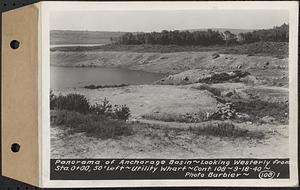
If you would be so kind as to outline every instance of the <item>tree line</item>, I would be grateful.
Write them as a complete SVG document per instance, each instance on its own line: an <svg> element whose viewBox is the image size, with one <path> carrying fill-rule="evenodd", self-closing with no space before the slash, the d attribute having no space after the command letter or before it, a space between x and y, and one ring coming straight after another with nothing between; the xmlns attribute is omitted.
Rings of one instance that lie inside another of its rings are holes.
<svg viewBox="0 0 300 190"><path fill-rule="evenodd" d="M119 37L111 38L110 39L112 43L117 44L133 45L146 44L172 45L201 45L208 46L206 45L238 44L249 43L261 41L284 42L288 42L289 38L289 24L282 24L284 25L274 27L271 29L255 30L251 32L239 33L238 35L234 34L229 31L225 31L224 33L218 31L214 31L210 29L206 31L182 31L176 30L172 31L164 30L161 32L139 33L132 33L128 32Z"/></svg>

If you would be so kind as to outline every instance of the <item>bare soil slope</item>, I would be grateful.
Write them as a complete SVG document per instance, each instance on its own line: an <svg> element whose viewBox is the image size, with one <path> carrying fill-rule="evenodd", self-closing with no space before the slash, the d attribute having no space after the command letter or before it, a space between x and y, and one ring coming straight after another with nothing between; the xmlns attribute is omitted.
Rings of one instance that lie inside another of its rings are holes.
<svg viewBox="0 0 300 190"><path fill-rule="evenodd" d="M183 71L194 69L205 69L207 70L212 69L217 71L241 69L245 70L250 69L286 69L288 65L288 59L286 58L281 59L270 56L254 56L230 54L219 54L219 57L214 57L214 52L191 52L159 53L147 53L125 52L104 52L99 51L77 52L70 52L56 51L51 53L51 64L57 66L82 67L92 66L107 67L121 67L136 70L159 73L179 73Z"/></svg>

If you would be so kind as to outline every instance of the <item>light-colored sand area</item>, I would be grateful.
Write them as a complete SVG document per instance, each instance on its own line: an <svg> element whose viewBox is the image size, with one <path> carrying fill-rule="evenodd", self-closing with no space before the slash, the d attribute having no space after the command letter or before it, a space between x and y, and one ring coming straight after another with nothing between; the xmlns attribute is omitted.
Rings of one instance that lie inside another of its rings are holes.
<svg viewBox="0 0 300 190"><path fill-rule="evenodd" d="M242 124L240 127L246 128L255 133L263 133L265 136L261 138L247 137L230 138L228 137L219 137L208 135L201 135L192 133L188 129L184 130L167 128L163 126L160 128L146 127L135 128L135 134L128 136L124 136L114 139L101 139L87 136L83 133L79 133L69 134L67 131L55 126L51 128L51 152L52 158L174 158L178 158L182 159L187 158L275 158L284 158L288 157L288 126L283 125L277 126L266 125L258 126Z"/></svg>
<svg viewBox="0 0 300 190"><path fill-rule="evenodd" d="M63 90L54 92L57 94L61 93L63 95L70 93L74 93L81 94L87 97L91 104L99 103L106 98L113 104L117 104L119 105L126 104L130 108L131 112L133 118L137 118L143 115L154 113L158 113L165 114L165 113L172 114L197 113L200 112L207 113L205 112L211 113L217 110L217 101L210 92L206 91L202 91L188 87L182 86L171 86L163 85L165 86L157 85L137 85L135 86L129 86L118 88L108 88L91 90L82 88L70 89Z"/></svg>

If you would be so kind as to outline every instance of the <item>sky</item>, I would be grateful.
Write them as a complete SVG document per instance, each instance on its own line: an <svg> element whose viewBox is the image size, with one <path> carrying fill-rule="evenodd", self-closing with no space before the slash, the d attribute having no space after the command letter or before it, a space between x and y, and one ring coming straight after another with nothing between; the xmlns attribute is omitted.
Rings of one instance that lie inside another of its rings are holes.
<svg viewBox="0 0 300 190"><path fill-rule="evenodd" d="M152 11L75 11L51 12L50 17L50 30L77 30L100 31L112 31L135 32L148 32L166 30L175 30L217 28L246 29L266 29L281 25L289 22L288 11L284 10L184 10L180 11L176 10L158 11Z"/></svg>

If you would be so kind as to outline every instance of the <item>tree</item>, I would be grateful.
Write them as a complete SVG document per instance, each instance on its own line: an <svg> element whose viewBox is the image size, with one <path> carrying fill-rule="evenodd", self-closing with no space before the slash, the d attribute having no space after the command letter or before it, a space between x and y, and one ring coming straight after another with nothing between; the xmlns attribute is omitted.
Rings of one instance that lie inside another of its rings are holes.
<svg viewBox="0 0 300 190"><path fill-rule="evenodd" d="M227 31L224 32L225 39L226 43L226 45L233 44L237 42L237 38L236 35L227 30Z"/></svg>

